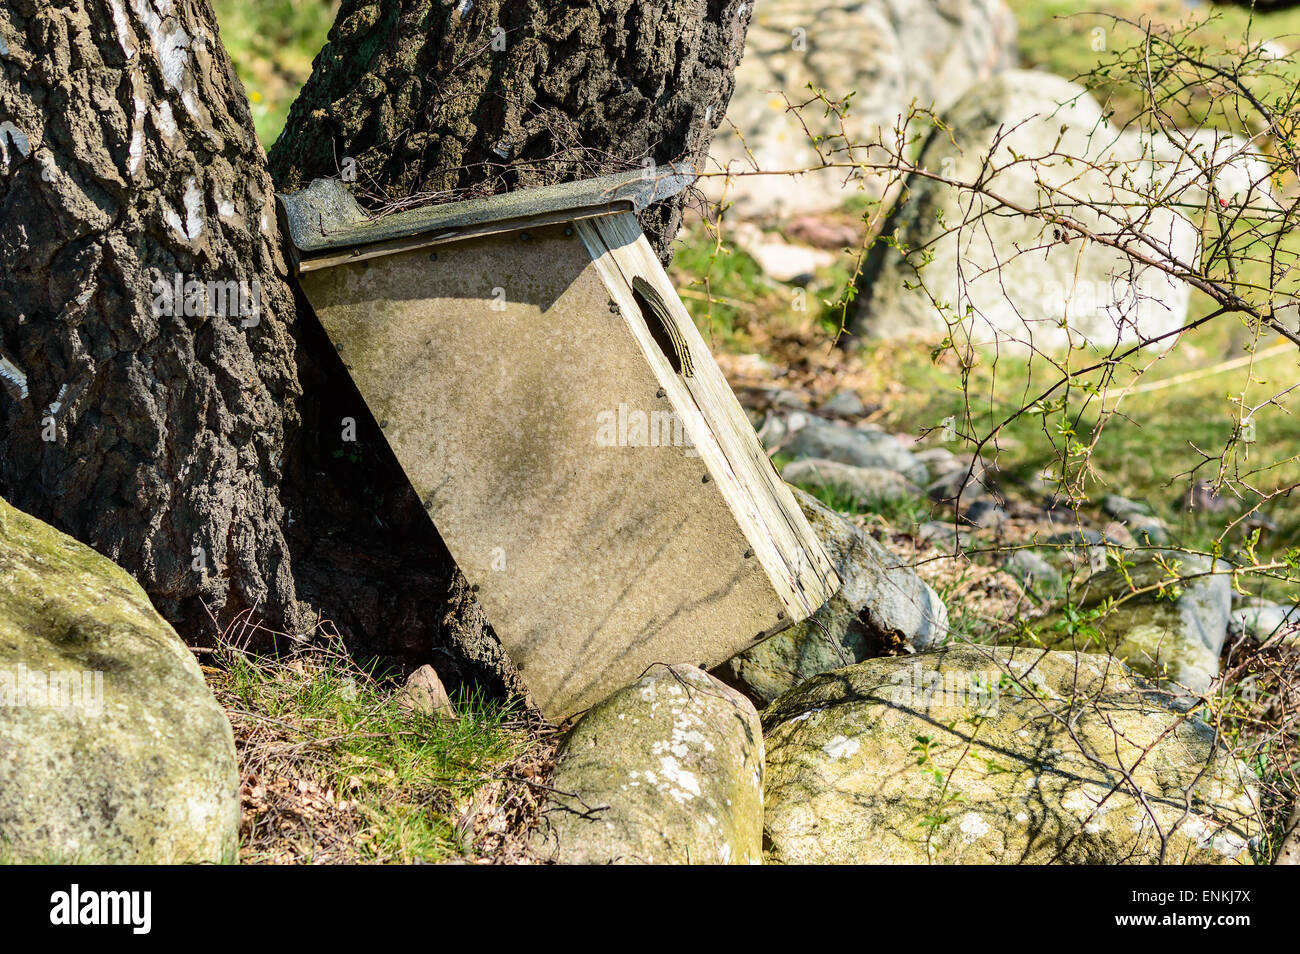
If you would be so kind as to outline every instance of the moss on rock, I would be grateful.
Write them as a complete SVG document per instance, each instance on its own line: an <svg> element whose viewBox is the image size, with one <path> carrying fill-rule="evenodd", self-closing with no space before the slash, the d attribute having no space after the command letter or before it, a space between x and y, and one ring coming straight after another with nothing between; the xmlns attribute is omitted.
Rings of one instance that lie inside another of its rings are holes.
<svg viewBox="0 0 1300 954"><path fill-rule="evenodd" d="M239 822L238 769L230 725L206 685L198 664L171 627L156 613L140 586L124 571L94 551L0 500L0 855L11 861L62 860L139 863L220 862L235 858Z"/></svg>
<svg viewBox="0 0 1300 954"><path fill-rule="evenodd" d="M1090 577L1078 598L1069 603L1069 610L1084 618L1083 627L1068 625L1066 606L1044 616L1034 629L1045 647L1112 654L1139 673L1179 689L1203 694L1219 672L1219 657L1230 621L1231 591L1227 574L1212 574L1209 558L1151 551L1131 557L1133 565L1124 573L1112 568ZM1089 610L1101 613L1093 620ZM1178 578L1169 574L1176 568Z"/></svg>
<svg viewBox="0 0 1300 954"><path fill-rule="evenodd" d="M763 715L767 749L765 836L769 861L788 863L1251 863L1251 844L1260 833L1256 779L1244 765L1219 747L1209 726L1166 705L1166 696L1113 660L1098 655L966 646L913 656L872 660L822 675L779 698Z"/></svg>

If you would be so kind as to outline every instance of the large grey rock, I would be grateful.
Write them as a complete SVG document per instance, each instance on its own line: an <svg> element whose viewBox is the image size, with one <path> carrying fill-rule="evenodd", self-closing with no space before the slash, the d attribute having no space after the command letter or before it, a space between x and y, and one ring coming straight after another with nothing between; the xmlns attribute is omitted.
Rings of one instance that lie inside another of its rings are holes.
<svg viewBox="0 0 1300 954"><path fill-rule="evenodd" d="M1229 208L1279 209L1280 205L1272 183L1274 166L1248 138L1210 128L1176 129L1165 132L1130 128L1121 133L1118 147L1125 156L1150 160L1143 167L1151 177L1150 182L1164 194L1182 203L1196 205L1217 201Z"/></svg>
<svg viewBox="0 0 1300 954"><path fill-rule="evenodd" d="M1175 330L1186 320L1189 287L1154 267L1142 265L1102 243L1062 232L1038 218L1010 213L989 214L993 201L917 175L884 230L896 234L905 251L880 243L868 259L852 328L867 337L952 334L955 340L1014 351L1057 349L1089 343L1100 347ZM1149 236L1168 256L1143 245L1143 253L1194 265L1199 243L1198 229L1178 212L1147 206L1138 193L1158 176L1156 163L1109 124L1096 100L1080 86L1047 73L1004 71L971 91L943 117L953 133L932 136L919 159L921 166L955 181L971 182L982 175L989 191L1029 209L1054 203L1096 235L1123 241L1133 228ZM1119 221L1084 206L1096 202ZM992 150L992 173L984 169Z"/></svg>
<svg viewBox="0 0 1300 954"><path fill-rule="evenodd" d="M1153 515L1147 505L1116 494L1106 494L1102 500L1101 507L1103 512L1121 522L1128 530L1137 542L1144 544L1161 545L1168 543L1170 539L1168 529L1163 520L1157 516Z"/></svg>
<svg viewBox="0 0 1300 954"><path fill-rule="evenodd" d="M806 488L826 490L845 496L854 504L861 507L872 507L882 503L920 495L920 489L895 470L878 467L859 467L834 461L803 457L786 465L782 472L783 479L790 483Z"/></svg>
<svg viewBox="0 0 1300 954"><path fill-rule="evenodd" d="M1278 643L1290 645L1300 642L1300 606L1280 604L1262 600L1253 600L1231 612L1230 631L1260 642L1275 638Z"/></svg>
<svg viewBox="0 0 1300 954"><path fill-rule="evenodd" d="M1112 654L1140 673L1173 687L1203 693L1219 673L1219 656L1227 634L1231 605L1230 577L1222 572L1208 576L1212 563L1206 558L1169 552L1149 551L1127 554L1129 581L1115 568L1092 575L1068 603L1036 622L1037 637L1048 647ZM1162 559L1187 580L1160 591L1153 590L1117 603L1100 618L1069 628L1066 617L1103 608L1108 600L1117 600L1166 581L1176 583L1158 560Z"/></svg>
<svg viewBox="0 0 1300 954"><path fill-rule="evenodd" d="M538 851L561 863L586 864L628 863L729 864L761 862L763 744L757 714L748 699L695 667L677 665L658 668L592 708L575 724L559 752L551 802L535 842Z"/></svg>
<svg viewBox="0 0 1300 954"><path fill-rule="evenodd" d="M943 448L932 448L914 454L928 470L931 479L926 488L930 496L938 501L955 502L959 500L965 505L988 494L996 486L991 470L983 460L978 458L962 459Z"/></svg>
<svg viewBox="0 0 1300 954"><path fill-rule="evenodd" d="M1135 501L1117 494L1107 494L1102 498L1101 505L1102 511L1109 516L1122 520L1134 516L1149 516L1151 512L1149 507L1143 503Z"/></svg>
<svg viewBox="0 0 1300 954"><path fill-rule="evenodd" d="M736 171L752 169L749 154L760 170L777 171L814 167L821 163L798 119L786 112L787 101L798 104L809 99L808 82L837 99L855 93L845 126L855 142L867 142L893 129L915 100L921 106L946 107L973 85L1015 62L1015 19L1002 0L765 0L756 6L727 114L710 148L713 160ZM879 195L882 179L847 182L841 169L799 176L737 176L725 194L742 216L765 217L830 209L863 189ZM840 124L815 105L803 112L812 133L837 134ZM705 186L718 198L721 180L708 180Z"/></svg>
<svg viewBox="0 0 1300 954"><path fill-rule="evenodd" d="M1116 662L1096 655L966 646L910 657L876 659L823 674L778 699L763 715L767 747L765 835L770 863L981 863L1016 864L1251 863L1251 843L1259 835L1257 783L1248 768L1217 745L1211 728L1164 705L1162 695Z"/></svg>
<svg viewBox="0 0 1300 954"><path fill-rule="evenodd" d="M837 392L821 405L820 409L824 414L848 418L859 418L866 414L868 409L862 398L856 392L849 390L842 390Z"/></svg>
<svg viewBox="0 0 1300 954"><path fill-rule="evenodd" d="M1172 538L1165 522L1157 516L1136 514L1123 521L1124 526L1138 544L1144 545L1161 546L1169 544Z"/></svg>
<svg viewBox="0 0 1300 954"><path fill-rule="evenodd" d="M236 856L239 821L239 778L231 728L194 659L172 628L155 612L141 588L124 571L96 552L0 500L0 857L7 861L133 863L231 862Z"/></svg>
<svg viewBox="0 0 1300 954"><path fill-rule="evenodd" d="M796 458L814 458L858 467L888 469L901 474L914 483L926 484L927 470L896 437L872 426L853 426L795 410L787 415L770 415L762 430L763 439L770 449L776 448Z"/></svg>
<svg viewBox="0 0 1300 954"><path fill-rule="evenodd" d="M1032 549L1018 548L1013 550L1004 562L1003 569L1018 580L1028 589L1041 593L1053 595L1057 594L1063 585L1061 574L1048 560Z"/></svg>
<svg viewBox="0 0 1300 954"><path fill-rule="evenodd" d="M886 652L935 647L948 636L948 610L936 592L907 566L868 535L804 491L796 489L796 498L844 583L839 591L810 618L772 636L719 667L719 675L763 705L814 675Z"/></svg>

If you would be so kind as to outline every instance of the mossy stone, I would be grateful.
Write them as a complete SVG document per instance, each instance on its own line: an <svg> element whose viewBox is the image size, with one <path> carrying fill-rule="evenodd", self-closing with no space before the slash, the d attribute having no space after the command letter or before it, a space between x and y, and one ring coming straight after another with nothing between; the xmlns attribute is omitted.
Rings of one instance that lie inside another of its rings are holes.
<svg viewBox="0 0 1300 954"><path fill-rule="evenodd" d="M764 824L769 863L963 863L1034 864L1250 863L1259 831L1257 782L1247 767L1219 746L1209 726L1166 705L1168 696L1104 655L963 646L914 656L875 659L818 676L777 700L763 715L767 752Z"/></svg>
<svg viewBox="0 0 1300 954"><path fill-rule="evenodd" d="M763 744L758 716L752 704L741 695L692 665L660 666L588 711L574 726L558 754L556 772L550 784L553 798L535 842L539 852L565 864L744 864L761 862Z"/></svg>
<svg viewBox="0 0 1300 954"><path fill-rule="evenodd" d="M9 861L60 861L126 863L224 862L235 859L239 824L239 777L231 728L189 649L153 608L140 586L124 571L100 554L0 500L0 856Z"/></svg>
<svg viewBox="0 0 1300 954"><path fill-rule="evenodd" d="M1099 637L1065 626L1065 607L1054 610L1036 623L1035 632L1046 648L1110 653L1138 672L1183 692L1204 693L1219 672L1219 655L1227 635L1231 608L1231 586L1228 574L1213 573L1210 559L1168 552L1148 551L1125 556L1134 565L1127 569L1127 577L1117 569L1107 569L1090 577L1072 603L1075 611L1086 611L1168 581L1168 587L1134 596L1116 605L1086 627L1098 631ZM1175 568L1182 581L1175 580L1166 567Z"/></svg>

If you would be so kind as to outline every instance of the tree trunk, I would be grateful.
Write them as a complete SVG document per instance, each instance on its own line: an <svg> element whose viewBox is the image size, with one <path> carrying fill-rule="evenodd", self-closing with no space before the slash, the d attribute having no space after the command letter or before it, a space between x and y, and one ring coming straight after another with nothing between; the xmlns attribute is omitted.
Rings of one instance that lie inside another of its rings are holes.
<svg viewBox="0 0 1300 954"><path fill-rule="evenodd" d="M245 94L220 43L207 3L136 0L9 0L0 9L0 350L8 384L0 396L0 494L89 544L133 572L168 619L206 622L204 604L225 615L255 605L278 623L292 620L295 603L280 487L286 441L297 425L298 386L288 326L295 316L278 240L271 182L254 135ZM259 315L220 317L196 300L195 314L176 313L159 289L173 286L180 281L235 282L260 291Z"/></svg>
<svg viewBox="0 0 1300 954"><path fill-rule="evenodd" d="M302 636L323 619L337 627L355 652L434 664L452 688L469 679L499 691L519 688L514 672L310 309L288 286L270 183L242 89L218 40L210 9L200 0L13 0L0 13L0 310L0 414L0 494L118 560L140 580L163 613L193 639L249 608L269 627ZM568 3L467 0L408 3L347 1L273 155L278 185L287 190L341 168L334 156L356 158L360 184L385 195L534 185L638 164L641 157L699 159L726 105L749 14L737 0ZM240 282L261 292L258 314L159 314L177 277L199 283ZM678 227L680 204L664 204L644 219L662 255ZM499 12L506 49L492 49Z"/></svg>
<svg viewBox="0 0 1300 954"><path fill-rule="evenodd" d="M280 190L294 190L319 177L355 176L361 190L393 200L426 193L494 192L557 182L675 160L702 164L712 135L727 110L752 6L747 0L344 0L335 24L271 154L271 171ZM648 207L640 216L643 230L666 263L668 247L680 225L683 196Z"/></svg>

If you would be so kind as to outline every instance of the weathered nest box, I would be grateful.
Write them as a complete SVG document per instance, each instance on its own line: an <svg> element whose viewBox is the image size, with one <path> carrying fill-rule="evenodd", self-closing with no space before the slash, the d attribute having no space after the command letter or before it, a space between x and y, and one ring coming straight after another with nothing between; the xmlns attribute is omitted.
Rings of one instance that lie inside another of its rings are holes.
<svg viewBox="0 0 1300 954"><path fill-rule="evenodd" d="M759 441L638 225L635 211L690 184L690 173L672 166L666 175L617 175L369 218L336 180L317 180L303 191L280 198L301 286L441 535L542 712L556 720L590 706L660 662L712 666L817 610L840 585L835 571Z"/></svg>

